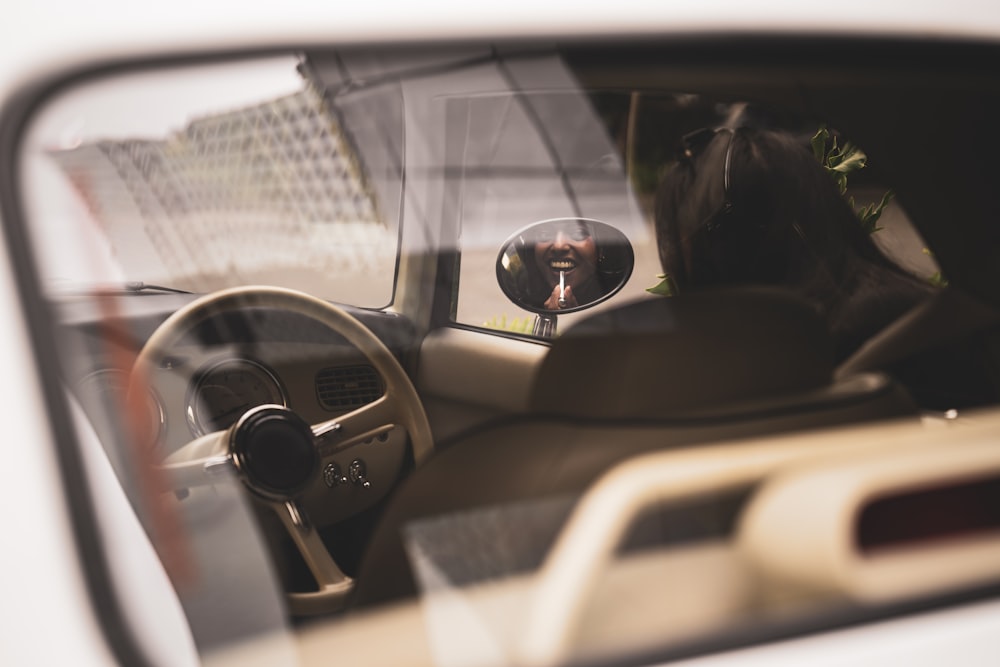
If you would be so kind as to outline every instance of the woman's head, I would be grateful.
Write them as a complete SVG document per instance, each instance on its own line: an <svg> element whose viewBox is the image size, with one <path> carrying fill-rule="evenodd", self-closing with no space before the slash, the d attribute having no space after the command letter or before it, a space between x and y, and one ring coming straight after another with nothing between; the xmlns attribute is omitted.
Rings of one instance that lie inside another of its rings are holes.
<svg viewBox="0 0 1000 667"><path fill-rule="evenodd" d="M748 128L697 131L686 136L680 160L667 172L657 195L656 222L660 256L664 271L672 277L679 289L728 284L763 284L801 286L806 282L821 279L833 281L843 272L847 255L854 251L876 262L880 256L835 185L802 142L787 134Z"/></svg>
<svg viewBox="0 0 1000 667"><path fill-rule="evenodd" d="M815 158L805 142L785 133L748 128L699 131L686 136L680 160L667 171L657 194L656 223L658 247L662 266L681 292L702 287L751 284L789 287L810 300L829 319L841 358L929 293L929 285L901 270L879 250L831 178Z"/></svg>

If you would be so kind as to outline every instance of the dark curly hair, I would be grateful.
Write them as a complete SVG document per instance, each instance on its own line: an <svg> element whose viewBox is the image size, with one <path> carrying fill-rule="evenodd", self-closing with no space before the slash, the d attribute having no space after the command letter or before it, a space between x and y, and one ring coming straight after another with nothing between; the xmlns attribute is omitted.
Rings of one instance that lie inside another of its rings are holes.
<svg viewBox="0 0 1000 667"><path fill-rule="evenodd" d="M758 284L790 287L812 301L827 319L835 338L837 359L843 359L873 335L931 293L933 287L901 269L879 250L831 179L802 140L781 132L751 128L702 130L686 135L679 160L668 169L657 192L655 220L660 261L679 292L711 286Z"/></svg>

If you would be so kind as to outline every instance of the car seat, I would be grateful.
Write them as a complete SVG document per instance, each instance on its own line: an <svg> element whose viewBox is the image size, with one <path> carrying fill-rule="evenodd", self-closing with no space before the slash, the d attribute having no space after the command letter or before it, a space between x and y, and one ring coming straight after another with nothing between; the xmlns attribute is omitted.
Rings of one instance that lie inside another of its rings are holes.
<svg viewBox="0 0 1000 667"><path fill-rule="evenodd" d="M405 480L390 499L360 564L353 604L360 608L413 595L417 591L403 545L402 530L413 520L478 508L567 495L574 497L617 462L641 452L866 420L917 414L909 396L883 374L858 374L834 381L833 343L822 318L810 304L787 292L770 288L737 288L638 301L588 317L556 339L537 372L527 414L493 421L439 444L434 457ZM540 558L548 544L538 544Z"/></svg>

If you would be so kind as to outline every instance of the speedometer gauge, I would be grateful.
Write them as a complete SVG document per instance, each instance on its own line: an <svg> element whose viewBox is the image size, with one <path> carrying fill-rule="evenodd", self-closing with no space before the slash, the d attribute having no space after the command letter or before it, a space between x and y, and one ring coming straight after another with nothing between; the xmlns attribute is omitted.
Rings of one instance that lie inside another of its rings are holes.
<svg viewBox="0 0 1000 667"><path fill-rule="evenodd" d="M187 418L194 435L200 435L228 428L250 409L260 405L268 404L287 405L286 396L274 374L260 363L244 359L229 359L211 366L197 375L192 385L186 407Z"/></svg>

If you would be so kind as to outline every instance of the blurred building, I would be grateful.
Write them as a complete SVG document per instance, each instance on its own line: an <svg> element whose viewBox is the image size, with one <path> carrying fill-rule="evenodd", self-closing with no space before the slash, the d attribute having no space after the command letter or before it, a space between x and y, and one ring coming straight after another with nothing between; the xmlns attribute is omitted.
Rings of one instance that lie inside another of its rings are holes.
<svg viewBox="0 0 1000 667"><path fill-rule="evenodd" d="M194 119L183 129L160 139L101 140L50 153L86 203L127 274L146 280L167 280L174 286L202 292L237 284L264 283L296 287L335 297L337 287L317 288L317 283L349 274L356 290L358 275L383 273L394 266L397 243L396 221L387 224L368 185L360 163L333 114L329 113L321 95L310 85L302 91L254 106Z"/></svg>

